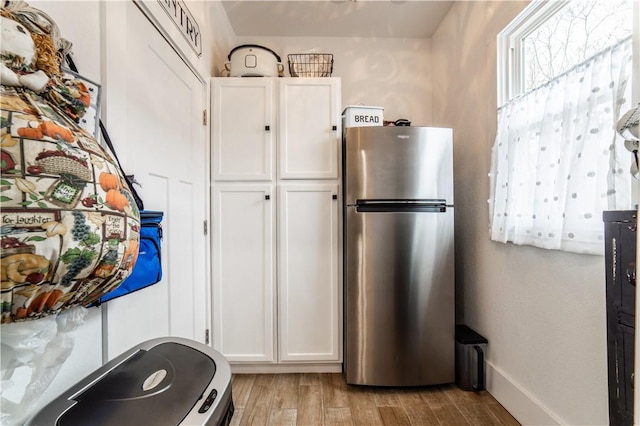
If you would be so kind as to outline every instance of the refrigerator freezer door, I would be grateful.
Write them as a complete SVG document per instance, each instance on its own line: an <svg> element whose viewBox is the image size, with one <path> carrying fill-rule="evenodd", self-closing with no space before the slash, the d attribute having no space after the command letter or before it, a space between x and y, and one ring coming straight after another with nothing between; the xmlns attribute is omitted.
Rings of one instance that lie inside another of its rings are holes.
<svg viewBox="0 0 640 426"><path fill-rule="evenodd" d="M355 207L347 207L346 212L346 234L345 267L346 291L345 309L346 321L345 373L347 383L380 386L417 386L453 382L455 358L454 305L454 208L449 208L443 213L384 213L357 213Z"/></svg>
<svg viewBox="0 0 640 426"><path fill-rule="evenodd" d="M346 201L346 205L353 205L357 199L444 199L448 205L453 205L453 163L452 130L447 128L419 127L380 127L355 127L346 129L346 134L344 146L345 172L344 178Z"/></svg>

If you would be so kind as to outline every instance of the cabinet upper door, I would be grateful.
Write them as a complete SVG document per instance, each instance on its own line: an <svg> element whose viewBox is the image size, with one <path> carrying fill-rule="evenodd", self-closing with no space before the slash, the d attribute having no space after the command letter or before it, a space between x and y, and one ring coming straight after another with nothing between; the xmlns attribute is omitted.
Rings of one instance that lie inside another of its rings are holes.
<svg viewBox="0 0 640 426"><path fill-rule="evenodd" d="M212 83L212 94L211 98L212 112L212 173L214 181L272 181L276 131L274 78L213 78Z"/></svg>
<svg viewBox="0 0 640 426"><path fill-rule="evenodd" d="M278 119L279 153L279 179L339 179L341 123L340 114L340 78L279 78L279 115Z"/></svg>

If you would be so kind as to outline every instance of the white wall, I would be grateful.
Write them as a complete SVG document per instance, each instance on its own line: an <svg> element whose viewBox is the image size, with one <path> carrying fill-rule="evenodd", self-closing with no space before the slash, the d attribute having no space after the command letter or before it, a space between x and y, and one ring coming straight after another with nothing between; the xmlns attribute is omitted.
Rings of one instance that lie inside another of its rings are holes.
<svg viewBox="0 0 640 426"><path fill-rule="evenodd" d="M431 80L433 66L430 53L431 43L428 39L374 38L345 38L339 37L321 38L255 37L237 37L237 44L259 44L274 50L281 58L285 67L285 76L289 76L287 65L287 54L302 53L315 48L317 53L330 53L334 55L334 67L332 76L342 78L342 106L361 104L384 107L384 120L395 120L399 118L407 118L415 125L423 125L431 123L431 96L430 85L424 83Z"/></svg>
<svg viewBox="0 0 640 426"><path fill-rule="evenodd" d="M210 11L215 39L213 75L219 77L230 52L234 47L245 44L258 44L271 49L279 55L285 68L284 76L290 76L287 66L287 54L304 53L310 51L333 54L334 60L333 76L342 78L342 106L362 104L385 107L384 116L388 121L406 117L415 125L423 125L431 123L432 118L430 85L424 83L430 81L433 67L431 59L431 41L427 39L393 38L301 37L297 38L285 37L237 37L233 32L222 6L217 2L213 2Z"/></svg>
<svg viewBox="0 0 640 426"><path fill-rule="evenodd" d="M213 58L211 65L210 71L210 76L218 76L224 64L231 49L237 45L236 36L230 24L225 11L221 3L216 1L215 2L207 1L208 9L207 14L209 18L211 29L211 50Z"/></svg>
<svg viewBox="0 0 640 426"><path fill-rule="evenodd" d="M454 157L456 198L457 318L488 338L488 390L523 424L564 424L583 425L608 424L606 354L605 282L603 257L574 254L492 242L488 239L488 211L490 154L496 127L496 34L525 6L527 2L456 2L432 40L434 69L433 82L434 124L454 127Z"/></svg>

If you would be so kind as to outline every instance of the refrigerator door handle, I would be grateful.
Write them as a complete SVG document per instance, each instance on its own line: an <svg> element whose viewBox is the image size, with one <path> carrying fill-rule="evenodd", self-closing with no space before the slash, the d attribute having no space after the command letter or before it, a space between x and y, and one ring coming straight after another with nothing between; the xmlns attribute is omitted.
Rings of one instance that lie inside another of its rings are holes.
<svg viewBox="0 0 640 426"><path fill-rule="evenodd" d="M446 212L447 206L445 200L357 200L355 206L356 212L361 213L390 212Z"/></svg>
<svg viewBox="0 0 640 426"><path fill-rule="evenodd" d="M372 204L397 204L420 205L427 204L431 205L438 204L446 204L446 200L442 199L357 199L356 202L357 205Z"/></svg>

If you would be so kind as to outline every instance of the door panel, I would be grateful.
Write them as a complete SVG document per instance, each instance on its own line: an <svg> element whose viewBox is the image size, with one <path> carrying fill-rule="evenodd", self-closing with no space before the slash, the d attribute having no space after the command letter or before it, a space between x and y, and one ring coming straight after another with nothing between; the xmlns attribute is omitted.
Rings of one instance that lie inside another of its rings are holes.
<svg viewBox="0 0 640 426"><path fill-rule="evenodd" d="M279 178L284 179L338 179L338 165L341 129L339 112L340 92L339 80L332 78L280 78L279 83L279 147Z"/></svg>
<svg viewBox="0 0 640 426"><path fill-rule="evenodd" d="M273 177L272 165L275 146L276 124L274 102L274 79L264 78L219 78L212 80L212 140L213 148L212 153L213 177L214 181L270 181Z"/></svg>
<svg viewBox="0 0 640 426"><path fill-rule="evenodd" d="M107 98L107 127L115 129L117 148L125 169L141 183L139 191L147 209L164 211L162 255L164 274L160 283L107 304L108 359L149 338L171 335L204 342L208 308L207 300L208 284L207 238L202 229L207 210L206 141L202 118L205 90L203 83L189 68L132 2L108 4L108 17L118 16L118 21L124 21L115 34L109 29L107 53L112 63L117 56L119 65L126 72L107 72L108 87L119 94Z"/></svg>
<svg viewBox="0 0 640 426"><path fill-rule="evenodd" d="M353 205L357 199L444 199L448 205L454 204L453 178L453 153L452 130L444 128L387 126L377 127L354 127L346 129L345 154L345 178L346 204Z"/></svg>
<svg viewBox="0 0 640 426"><path fill-rule="evenodd" d="M279 327L279 360L284 361L339 361L341 334L339 327L339 280L338 261L339 257L338 228L338 184L299 185L288 184L279 186L279 271L278 275Z"/></svg>
<svg viewBox="0 0 640 426"><path fill-rule="evenodd" d="M345 369L348 383L376 385L419 385L451 382L454 378L454 283L453 208L443 213L358 213L350 206L346 210L345 287L346 342Z"/></svg>
<svg viewBox="0 0 640 426"><path fill-rule="evenodd" d="M213 271L213 345L230 361L275 362L275 272L273 267L275 246L274 231L274 204L272 185L252 185L230 184L214 186L212 199L213 205L213 250L214 256Z"/></svg>

